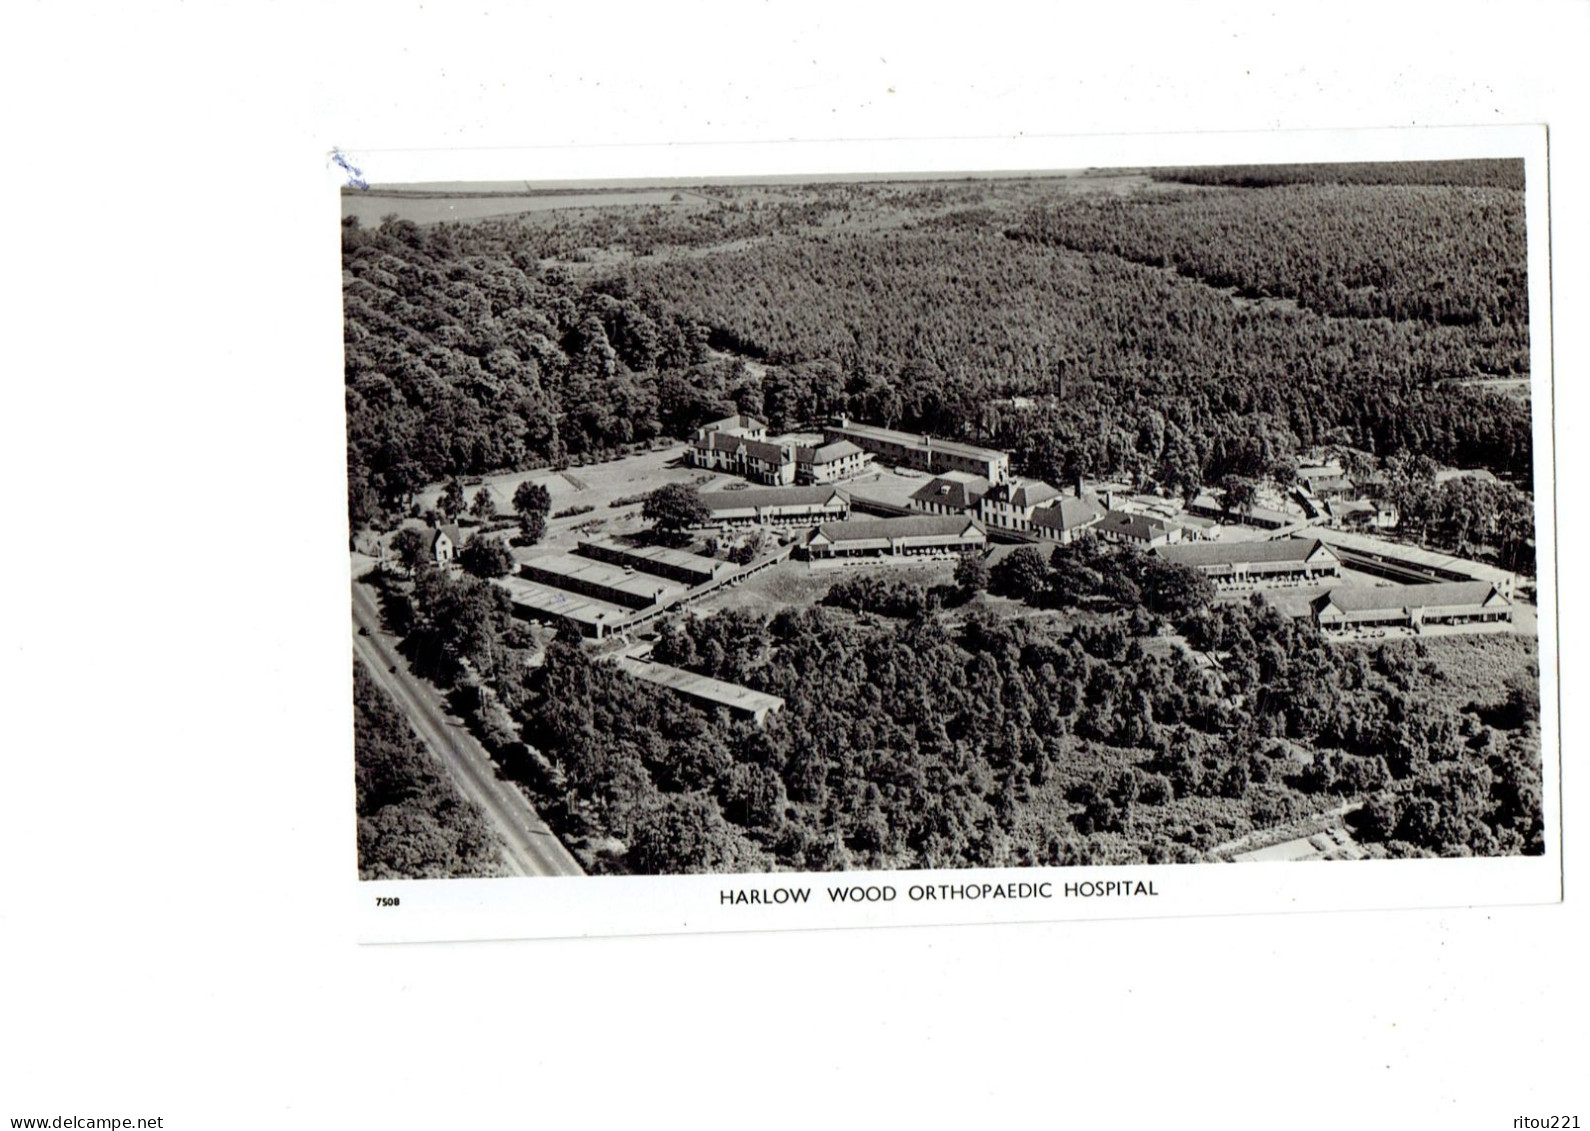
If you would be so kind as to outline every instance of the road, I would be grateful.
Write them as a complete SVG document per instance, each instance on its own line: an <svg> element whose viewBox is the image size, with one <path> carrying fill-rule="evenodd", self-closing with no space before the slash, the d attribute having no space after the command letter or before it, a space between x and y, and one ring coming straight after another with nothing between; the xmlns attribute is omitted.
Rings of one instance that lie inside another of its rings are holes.
<svg viewBox="0 0 1590 1131"><path fill-rule="evenodd" d="M504 861L514 876L582 876L580 866L536 813L516 785L499 780L491 758L460 721L450 716L437 691L412 673L406 661L396 651L393 638L383 631L375 601L368 588L353 582L354 650L379 685L391 696L425 744L445 766L461 793L477 804L502 837Z"/></svg>

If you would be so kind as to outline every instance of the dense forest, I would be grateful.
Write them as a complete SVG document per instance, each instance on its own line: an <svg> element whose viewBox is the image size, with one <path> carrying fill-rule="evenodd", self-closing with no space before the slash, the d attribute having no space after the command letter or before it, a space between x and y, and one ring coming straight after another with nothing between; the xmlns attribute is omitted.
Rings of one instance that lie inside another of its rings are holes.
<svg viewBox="0 0 1590 1131"><path fill-rule="evenodd" d="M478 581L423 570L415 585L386 580L388 620L408 624L409 647L504 764L536 796L538 809L594 870L622 872L985 866L1208 859L1255 832L1345 809L1361 840L1390 855L1518 854L1542 851L1537 672L1530 638L1506 636L1392 643L1374 649L1342 648L1263 604L1212 603L1206 581L1139 554L1084 543L1043 554L1026 546L1000 560L986 581L1040 609L1069 609L1062 624L1010 616L960 588L840 579L825 605L763 617L741 610L664 621L654 658L785 698L764 729L695 707L623 673L569 635L547 643L539 665L527 665L531 642Z"/></svg>
<svg viewBox="0 0 1590 1131"><path fill-rule="evenodd" d="M356 659L354 665L355 745L359 871L361 879L416 879L505 875L493 833L476 807L458 794L392 702Z"/></svg>
<svg viewBox="0 0 1590 1131"><path fill-rule="evenodd" d="M577 838L610 837L629 851L608 856L606 867L644 872L747 866L805 869L1192 861L1257 830L1364 801L1351 817L1361 838L1392 855L1538 853L1541 849L1538 745L1527 642L1497 638L1497 667L1516 676L1482 691L1488 701L1455 701L1423 643L1362 652L1328 646L1311 628L1258 606L1208 606L1183 625L1190 642L1221 660L1211 669L1161 635L1152 617L1055 627L976 614L955 630L933 614L873 626L821 607L779 614L766 623L734 612L677 621L664 634L658 657L785 697L786 707L763 731L698 712L659 723L656 703L635 695L621 674L571 644L553 648L520 705L526 739L549 752L563 777L551 798ZM676 850L662 856L651 826L663 817L692 831Z"/></svg>
<svg viewBox="0 0 1590 1131"><path fill-rule="evenodd" d="M1151 204L1109 196L1073 198L1033 208L1013 236L1166 268L1246 298L1291 298L1312 310L1342 318L1408 320L1429 325L1470 327L1472 344L1484 347L1483 364L1499 376L1528 374L1527 293L1522 216L1516 191L1442 186L1287 185L1258 191L1180 194L1153 198Z"/></svg>
<svg viewBox="0 0 1590 1131"><path fill-rule="evenodd" d="M425 483L500 470L603 459L739 410L786 429L841 414L1009 448L1019 472L1066 484L1079 475L1125 477L1140 489L1186 494L1211 484L1287 478L1300 450L1329 444L1398 507L1410 535L1527 569L1533 551L1530 405L1476 388L1476 380L1529 375L1521 171L1515 162L1186 170L1049 179L701 188L659 205L556 210L463 224L343 224L350 521L390 524ZM1389 855L1541 852L1537 674L1528 637L1393 642L1373 649L1340 648L1262 604L1215 604L1203 579L1138 556L1085 544L1053 551L1024 548L931 589L895 578L844 578L813 608L677 617L663 624L655 658L785 698L764 729L698 709L629 677L571 637L537 643L490 582L417 566L413 581L383 580L385 613L419 672L436 681L592 871L628 872L1205 860L1258 831L1346 812L1360 840ZM361 778L361 841L379 858L381 822L413 821L438 862L468 855L432 827L457 817L422 784L387 793ZM1490 469L1502 482L1437 477L1441 466Z"/></svg>
<svg viewBox="0 0 1590 1131"><path fill-rule="evenodd" d="M1011 449L1021 471L1062 482L1077 473L1122 474L1175 493L1234 474L1261 476L1295 450L1324 442L1490 470L1527 487L1532 457L1529 406L1457 383L1471 378L1528 374L1522 193L1487 165L1466 184L1440 164L1428 166L1432 183L1338 183L1293 175L1268 188L1163 187L1126 196L1071 190L1062 181L802 186L797 190L711 188L676 206L612 207L424 227L392 218L374 231L343 225L350 514L356 527L402 511L416 486L448 476L602 457L658 437L682 437L715 413L750 410L782 428L841 413L949 436L975 436ZM990 416L989 402L1013 394L1043 394L1035 411Z"/></svg>
<svg viewBox="0 0 1590 1131"><path fill-rule="evenodd" d="M1523 190L1524 186L1524 162L1518 159L1472 159L1467 160L1349 163L1284 164L1150 169L1148 174L1158 180L1217 186L1257 187L1296 184L1381 185L1445 185Z"/></svg>

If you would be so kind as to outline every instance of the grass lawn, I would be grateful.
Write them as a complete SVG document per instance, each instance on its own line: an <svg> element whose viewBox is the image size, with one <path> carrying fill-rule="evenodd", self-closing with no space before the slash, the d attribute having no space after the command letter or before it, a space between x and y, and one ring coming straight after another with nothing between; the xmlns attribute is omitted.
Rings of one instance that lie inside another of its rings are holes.
<svg viewBox="0 0 1590 1131"><path fill-rule="evenodd" d="M683 465L686 447L680 444L601 463L572 467L562 472L546 469L489 476L479 484L464 486L465 498L471 502L483 485L490 492L500 518L513 517L512 497L521 482L530 481L545 485L551 497L553 513L571 508L589 506L593 511L576 516L549 520L546 545L572 544L586 532L573 530L577 526L602 521L600 533L628 533L640 529L639 503L617 509L609 506L614 500L643 494L667 483L694 484L708 491L736 479ZM415 494L422 511L434 506L444 485L435 484Z"/></svg>

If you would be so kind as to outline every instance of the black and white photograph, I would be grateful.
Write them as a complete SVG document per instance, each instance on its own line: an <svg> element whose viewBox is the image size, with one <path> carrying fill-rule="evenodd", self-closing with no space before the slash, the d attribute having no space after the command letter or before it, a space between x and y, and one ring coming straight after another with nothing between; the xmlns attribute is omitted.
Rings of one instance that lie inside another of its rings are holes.
<svg viewBox="0 0 1590 1131"><path fill-rule="evenodd" d="M1560 1131L1585 1126L1586 984L1585 561L1590 252L1590 8L1580 0L931 6L764 0L755 4L103 3L16 6L6 27L8 279L4 462L14 518L0 651L7 710L0 806L0 1127L113 1131L432 1131L451 1128L1164 1128Z"/></svg>
<svg viewBox="0 0 1590 1131"><path fill-rule="evenodd" d="M957 870L1541 857L1548 849L1540 637L1550 634L1550 484L1536 481L1551 392L1548 359L1531 339L1528 182L1544 168L1516 157L1155 165L1016 171L563 182L350 183L340 189L359 868L363 880L712 874L953 873ZM759 886L746 899L801 898Z"/></svg>

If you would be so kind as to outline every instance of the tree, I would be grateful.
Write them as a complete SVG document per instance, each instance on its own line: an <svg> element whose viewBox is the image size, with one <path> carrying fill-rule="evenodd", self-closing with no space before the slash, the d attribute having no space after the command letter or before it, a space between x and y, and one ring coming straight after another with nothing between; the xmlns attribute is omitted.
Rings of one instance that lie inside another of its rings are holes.
<svg viewBox="0 0 1590 1131"><path fill-rule="evenodd" d="M957 586L968 596L987 589L989 582L989 569L981 554L975 553L963 554L957 564L954 576Z"/></svg>
<svg viewBox="0 0 1590 1131"><path fill-rule="evenodd" d="M549 491L544 485L526 480L519 485L513 496L513 506L519 517L521 535L530 545L538 542L545 534L547 516L551 508L551 499Z"/></svg>
<svg viewBox="0 0 1590 1131"><path fill-rule="evenodd" d="M739 565L746 565L753 561L766 542L763 534L760 530L750 533L742 544L730 551L728 558L731 563Z"/></svg>
<svg viewBox="0 0 1590 1131"><path fill-rule="evenodd" d="M989 586L991 590L1002 595L1026 598L1038 596L1047 590L1049 571L1042 554L1036 547L1025 545L1018 548L991 568L989 576Z"/></svg>
<svg viewBox="0 0 1590 1131"><path fill-rule="evenodd" d="M515 562L512 553L500 539L477 536L470 537L459 554L459 561L463 568L478 577L489 578L506 576L514 570Z"/></svg>
<svg viewBox="0 0 1590 1131"><path fill-rule="evenodd" d="M473 498L470 509L472 514L483 522L489 522L496 514L496 505L490 494L489 489L483 486L477 492Z"/></svg>
<svg viewBox="0 0 1590 1131"><path fill-rule="evenodd" d="M1172 620L1178 620L1212 604L1216 595L1215 587L1202 572L1192 567L1167 561L1156 556L1148 556L1143 564L1143 574L1140 581L1144 605L1151 611Z"/></svg>
<svg viewBox="0 0 1590 1131"><path fill-rule="evenodd" d="M450 519L462 513L465 508L465 497L463 487L460 481L454 477L447 485L437 500L436 507L443 515Z"/></svg>
<svg viewBox="0 0 1590 1131"><path fill-rule="evenodd" d="M642 510L643 517L654 524L657 530L674 537L688 527L705 525L710 519L710 513L695 487L681 484L668 484L654 490L646 496Z"/></svg>
<svg viewBox="0 0 1590 1131"><path fill-rule="evenodd" d="M718 804L704 793L661 795L637 814L630 837L626 861L633 872L639 874L669 874L745 870L760 856L739 837L724 818Z"/></svg>
<svg viewBox="0 0 1590 1131"><path fill-rule="evenodd" d="M1257 486L1253 479L1239 475L1229 475L1221 482L1224 493L1224 509L1227 514L1247 514L1252 510L1257 498Z"/></svg>
<svg viewBox="0 0 1590 1131"><path fill-rule="evenodd" d="M425 536L418 530L412 527L404 527L393 536L390 546L400 562L411 572L418 566L427 549Z"/></svg>

